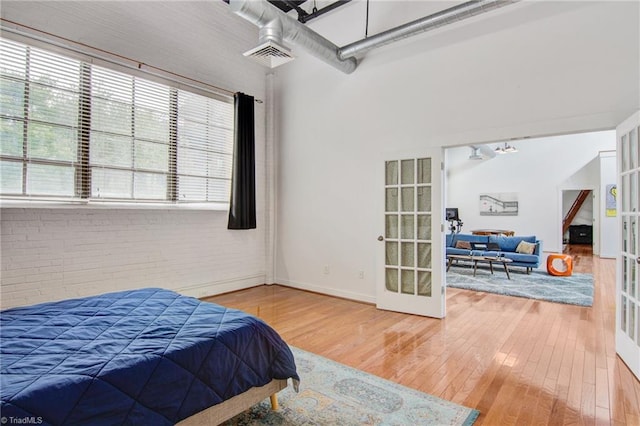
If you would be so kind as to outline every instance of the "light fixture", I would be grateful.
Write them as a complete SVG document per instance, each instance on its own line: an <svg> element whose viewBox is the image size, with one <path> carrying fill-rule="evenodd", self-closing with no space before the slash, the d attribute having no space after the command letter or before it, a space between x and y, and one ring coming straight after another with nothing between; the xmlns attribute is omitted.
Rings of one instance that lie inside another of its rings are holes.
<svg viewBox="0 0 640 426"><path fill-rule="evenodd" d="M494 151L497 154L513 153L518 152L517 148L508 144L509 143L505 142L503 147L501 146L496 147Z"/></svg>
<svg viewBox="0 0 640 426"><path fill-rule="evenodd" d="M510 153L514 153L519 151L513 146L509 145L505 143L505 149L504 147L505 152Z"/></svg>

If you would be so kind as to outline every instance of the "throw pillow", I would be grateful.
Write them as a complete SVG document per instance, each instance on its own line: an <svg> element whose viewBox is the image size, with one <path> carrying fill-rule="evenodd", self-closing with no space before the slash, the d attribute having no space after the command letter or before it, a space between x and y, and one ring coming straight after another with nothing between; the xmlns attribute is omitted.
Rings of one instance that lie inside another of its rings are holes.
<svg viewBox="0 0 640 426"><path fill-rule="evenodd" d="M487 250L492 251L501 251L501 247L497 243L493 242L489 242L487 245Z"/></svg>
<svg viewBox="0 0 640 426"><path fill-rule="evenodd" d="M456 241L455 248L471 250L471 245L469 241Z"/></svg>
<svg viewBox="0 0 640 426"><path fill-rule="evenodd" d="M533 254L535 250L536 245L534 243L530 243L525 241L521 241L518 245L516 249L517 254L518 253L525 254Z"/></svg>

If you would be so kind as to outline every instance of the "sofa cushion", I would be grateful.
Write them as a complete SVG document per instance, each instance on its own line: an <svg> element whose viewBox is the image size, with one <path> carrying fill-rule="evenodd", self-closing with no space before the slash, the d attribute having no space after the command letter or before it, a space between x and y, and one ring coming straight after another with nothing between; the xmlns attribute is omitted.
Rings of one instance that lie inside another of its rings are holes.
<svg viewBox="0 0 640 426"><path fill-rule="evenodd" d="M489 242L493 242L497 243L500 247L502 251L509 252L516 252L518 245L521 241L525 241L529 243L536 243L536 236L515 236L511 237L501 236L493 236L489 236Z"/></svg>
<svg viewBox="0 0 640 426"><path fill-rule="evenodd" d="M477 256L482 256L486 255L486 252L482 250L477 250L461 249L453 247L447 247L446 250L446 255L461 255L470 256L468 255Z"/></svg>
<svg viewBox="0 0 640 426"><path fill-rule="evenodd" d="M452 255L450 254L459 255L469 255L471 252L471 250L467 249L461 249L453 247L447 247L446 250L446 255Z"/></svg>
<svg viewBox="0 0 640 426"><path fill-rule="evenodd" d="M518 245L516 249L517 254L518 253L525 254L533 254L535 250L535 244L524 241L521 241Z"/></svg>
<svg viewBox="0 0 640 426"><path fill-rule="evenodd" d="M511 259L514 263L519 264L531 264L531 266L537 266L540 261L540 256L531 254L521 254L513 252L503 252L505 258Z"/></svg>

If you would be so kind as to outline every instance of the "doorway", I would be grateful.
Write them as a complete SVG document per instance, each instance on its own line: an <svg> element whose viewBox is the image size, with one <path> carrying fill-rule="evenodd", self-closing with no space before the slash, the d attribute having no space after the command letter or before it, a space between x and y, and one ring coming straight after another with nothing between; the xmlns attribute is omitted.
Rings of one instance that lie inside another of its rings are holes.
<svg viewBox="0 0 640 426"><path fill-rule="evenodd" d="M591 188L583 188L579 189L562 190L562 236L563 252L573 251L577 250L582 252L586 249L598 253L594 248L594 235L597 235L596 222L597 222L595 213L598 207L594 205L596 200L595 191Z"/></svg>

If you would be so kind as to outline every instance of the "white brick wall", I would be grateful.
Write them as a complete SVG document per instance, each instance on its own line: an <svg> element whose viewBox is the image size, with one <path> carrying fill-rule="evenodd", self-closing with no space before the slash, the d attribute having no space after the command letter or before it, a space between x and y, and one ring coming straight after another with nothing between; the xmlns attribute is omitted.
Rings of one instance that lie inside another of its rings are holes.
<svg viewBox="0 0 640 426"><path fill-rule="evenodd" d="M0 211L0 292L2 308L135 288L154 286L175 290L198 297L265 283L265 234L260 230L263 221L258 216L258 230L230 231L226 229L227 212L219 211L68 209L27 209L5 208Z"/></svg>

